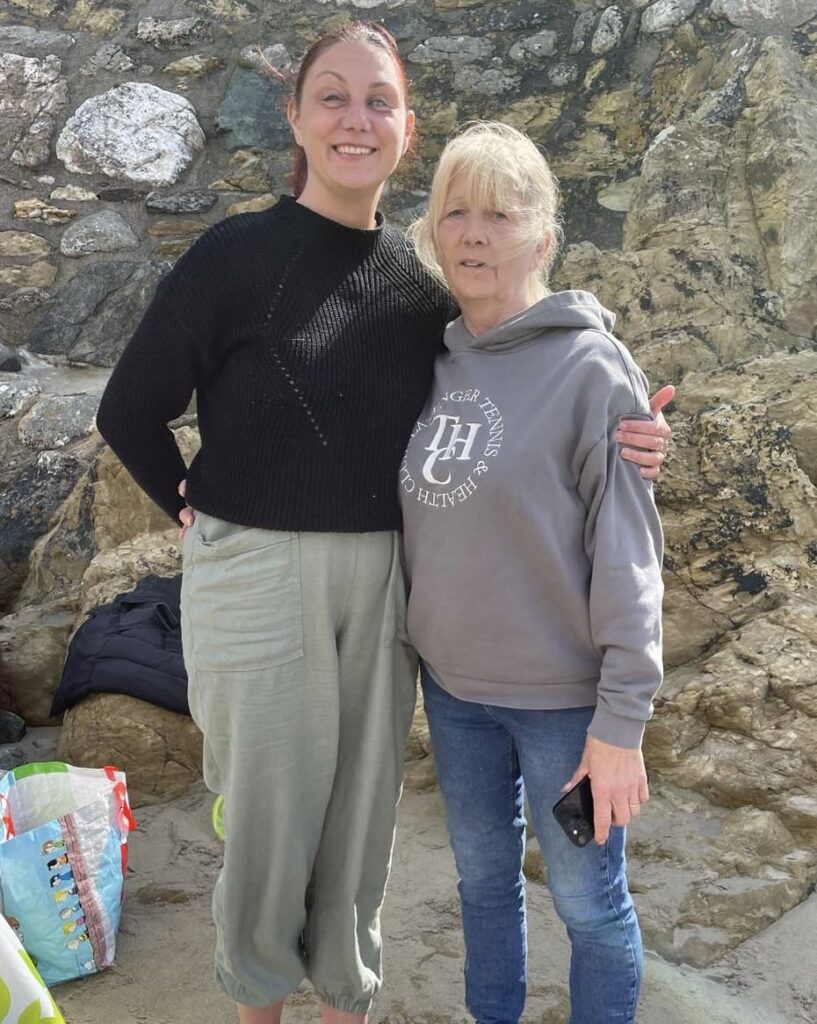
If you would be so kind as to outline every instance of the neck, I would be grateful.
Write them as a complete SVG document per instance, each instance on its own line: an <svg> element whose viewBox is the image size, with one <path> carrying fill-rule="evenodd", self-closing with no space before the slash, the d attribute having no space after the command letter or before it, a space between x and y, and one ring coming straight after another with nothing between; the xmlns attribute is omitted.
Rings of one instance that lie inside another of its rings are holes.
<svg viewBox="0 0 817 1024"><path fill-rule="evenodd" d="M376 228L376 212L383 186L378 187L374 193L366 193L362 195L350 192L343 195L331 193L321 188L319 184L312 185L308 180L297 202L326 218L348 227L366 230Z"/></svg>
<svg viewBox="0 0 817 1024"><path fill-rule="evenodd" d="M472 335L476 337L488 331L519 313L529 308L536 299L532 300L526 297L518 296L513 300L499 301L495 299L470 299L460 300L455 296L458 302L465 326Z"/></svg>

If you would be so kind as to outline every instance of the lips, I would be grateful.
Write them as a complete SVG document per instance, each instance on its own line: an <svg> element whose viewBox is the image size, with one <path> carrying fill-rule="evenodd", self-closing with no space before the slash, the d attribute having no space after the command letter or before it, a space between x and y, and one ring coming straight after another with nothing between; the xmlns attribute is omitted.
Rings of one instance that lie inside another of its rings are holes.
<svg viewBox="0 0 817 1024"><path fill-rule="evenodd" d="M487 265L483 262L475 260L467 259L460 261L460 265L469 268L481 268Z"/></svg>
<svg viewBox="0 0 817 1024"><path fill-rule="evenodd" d="M347 144L339 144L332 147L338 154L349 156L367 156L372 154L377 151L371 147L359 146Z"/></svg>

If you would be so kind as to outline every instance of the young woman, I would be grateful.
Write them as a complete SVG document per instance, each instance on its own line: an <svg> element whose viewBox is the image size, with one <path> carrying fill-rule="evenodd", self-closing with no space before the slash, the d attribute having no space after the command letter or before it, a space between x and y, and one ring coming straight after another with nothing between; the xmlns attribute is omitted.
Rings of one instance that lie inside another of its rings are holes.
<svg viewBox="0 0 817 1024"><path fill-rule="evenodd" d="M518 131L500 124L477 123L446 145L435 173L427 215L413 230L420 256L449 285L462 313L447 329L430 396L410 441L400 475L406 555L411 585L408 619L409 638L422 657L425 706L458 871L466 947L466 1003L478 1024L517 1024L525 1002L526 940L523 862L525 788L548 873L548 886L572 942L570 1024L633 1024L641 979L641 943L638 924L625 879L624 828L649 797L640 745L653 694L661 682L661 531L649 484L617 454L616 431L622 417L649 413L645 379L622 344L610 334L614 317L587 292L548 293L546 282L558 235L556 182L537 147ZM551 812L563 790L589 775L595 802L595 839L582 849L572 845Z"/></svg>
<svg viewBox="0 0 817 1024"><path fill-rule="evenodd" d="M351 23L318 39L301 64L288 112L298 148L294 193L266 212L229 218L207 231L165 278L109 381L99 412L98 427L135 478L162 508L188 525L184 538L183 635L191 711L204 736L204 780L225 798L225 861L214 893L217 983L236 1001L243 1024L278 1024L285 997L307 976L318 993L327 1024L362 1023L381 979L379 915L388 873L404 748L415 698L416 656L405 640L397 471L414 421L427 395L444 325L452 316L451 296L419 263L401 234L385 225L376 208L385 182L409 146L413 130L405 73L392 37L377 24ZM648 423L621 437L648 472L658 472L669 432L664 424ZM184 410L195 390L202 447L187 469L167 425ZM189 509L176 491L184 476Z"/></svg>

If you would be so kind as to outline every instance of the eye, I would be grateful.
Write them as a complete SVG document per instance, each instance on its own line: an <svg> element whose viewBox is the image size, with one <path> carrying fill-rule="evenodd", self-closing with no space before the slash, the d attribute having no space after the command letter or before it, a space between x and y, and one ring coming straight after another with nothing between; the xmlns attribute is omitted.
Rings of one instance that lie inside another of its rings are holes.
<svg viewBox="0 0 817 1024"><path fill-rule="evenodd" d="M328 103L336 103L343 102L343 96L339 94L335 93L330 93L322 97L322 101Z"/></svg>
<svg viewBox="0 0 817 1024"><path fill-rule="evenodd" d="M461 208L455 208L445 213L445 219L458 218L462 216L464 212Z"/></svg>
<svg viewBox="0 0 817 1024"><path fill-rule="evenodd" d="M508 221L509 219L508 215L502 211L494 210L489 213L490 218L496 221Z"/></svg>
<svg viewBox="0 0 817 1024"><path fill-rule="evenodd" d="M370 105L378 107L380 109L392 109L392 105L384 96L375 96L370 101Z"/></svg>

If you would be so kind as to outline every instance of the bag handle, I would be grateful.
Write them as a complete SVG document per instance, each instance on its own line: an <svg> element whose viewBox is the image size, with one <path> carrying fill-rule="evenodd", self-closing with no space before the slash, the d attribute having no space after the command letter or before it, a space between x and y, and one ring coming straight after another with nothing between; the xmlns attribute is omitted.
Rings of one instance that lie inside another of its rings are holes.
<svg viewBox="0 0 817 1024"><path fill-rule="evenodd" d="M15 837L16 833L11 812L10 802L5 794L0 793L0 821L5 832L5 839L9 840Z"/></svg>
<svg viewBox="0 0 817 1024"><path fill-rule="evenodd" d="M114 796L116 811L116 823L120 830L126 833L135 829L137 824L129 805L125 782L116 780L118 769L112 766L105 766L104 770L108 778L114 783L112 790Z"/></svg>

